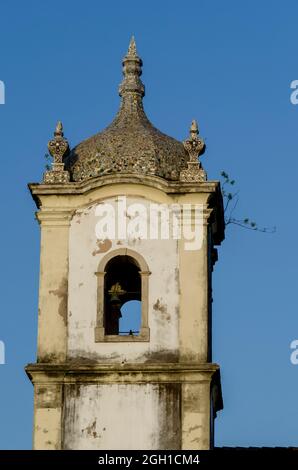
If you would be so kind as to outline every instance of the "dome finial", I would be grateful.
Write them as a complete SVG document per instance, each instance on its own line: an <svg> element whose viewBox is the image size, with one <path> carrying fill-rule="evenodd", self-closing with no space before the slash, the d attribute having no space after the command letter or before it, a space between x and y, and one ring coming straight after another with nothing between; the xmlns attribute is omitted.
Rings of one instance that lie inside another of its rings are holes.
<svg viewBox="0 0 298 470"><path fill-rule="evenodd" d="M128 49L127 56L133 57L137 57L137 53L136 44L135 40L134 35L132 35Z"/></svg>
<svg viewBox="0 0 298 470"><path fill-rule="evenodd" d="M127 53L124 58L122 63L123 65L123 74L124 78L119 88L119 93L121 97L132 97L132 95L136 96L143 97L145 93L145 88L142 82L139 77L141 76L142 72L142 66L143 64L141 58L137 54L136 45L134 36L132 36L129 45Z"/></svg>

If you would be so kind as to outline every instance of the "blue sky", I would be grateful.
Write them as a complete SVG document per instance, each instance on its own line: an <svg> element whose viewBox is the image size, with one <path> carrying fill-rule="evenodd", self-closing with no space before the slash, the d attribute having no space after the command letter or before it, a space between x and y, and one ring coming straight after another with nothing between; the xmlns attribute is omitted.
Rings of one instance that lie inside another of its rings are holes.
<svg viewBox="0 0 298 470"><path fill-rule="evenodd" d="M222 169L236 179L240 195L237 215L254 219L261 225L277 226L276 234L262 234L228 226L225 241L219 249L219 259L214 272L214 360L220 364L225 408L219 415L216 425L216 445L298 446L298 409L297 402L298 368L290 363L290 342L298 337L297 294L297 254L295 249L297 233L298 107L290 103L290 82L298 78L297 46L298 40L297 18L298 4L294 1L258 1L242 2L231 0L167 1L55 1L48 2L7 0L0 3L0 79L6 84L6 104L0 106L1 214L0 248L1 252L1 298L0 339L6 344L6 364L0 366L0 449L31 449L33 402L32 387L23 370L24 364L35 361L39 256L39 227L34 218L35 207L26 186L27 182L41 181L47 144L58 118L63 121L66 135L72 146L106 126L114 116L119 104L117 88L121 80L121 60L126 51L131 34L135 34L139 53L144 61L143 80L146 86L145 108L149 117L158 128L181 140L186 137L191 119L196 118L208 147L202 161L210 179L217 179Z"/></svg>

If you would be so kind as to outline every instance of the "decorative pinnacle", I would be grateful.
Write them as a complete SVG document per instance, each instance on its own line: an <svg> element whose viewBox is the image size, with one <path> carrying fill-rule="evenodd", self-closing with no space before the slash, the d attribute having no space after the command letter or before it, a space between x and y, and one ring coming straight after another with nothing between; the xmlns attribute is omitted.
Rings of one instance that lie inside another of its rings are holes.
<svg viewBox="0 0 298 470"><path fill-rule="evenodd" d="M128 49L127 53L124 58L122 63L123 65L123 80L119 87L119 92L120 96L124 98L127 94L132 95L137 95L143 97L145 93L145 88L142 82L139 77L141 76L142 72L142 66L143 64L141 58L137 55L137 51L134 36L132 36Z"/></svg>
<svg viewBox="0 0 298 470"><path fill-rule="evenodd" d="M132 57L137 57L137 52L135 40L134 36L132 36L130 42L127 54L127 56Z"/></svg>
<svg viewBox="0 0 298 470"><path fill-rule="evenodd" d="M196 120L192 120L191 126L190 129L190 136L193 140L199 133L198 125Z"/></svg>
<svg viewBox="0 0 298 470"><path fill-rule="evenodd" d="M61 121L58 121L56 127L54 134L54 136L62 136L62 138L64 134L63 133L63 126Z"/></svg>
<svg viewBox="0 0 298 470"><path fill-rule="evenodd" d="M190 134L189 139L185 140L183 143L184 147L189 154L190 158L190 162L197 162L200 155L204 153L205 149L205 145L204 140L200 137L199 136L199 132L198 125L196 120L193 120L191 124L190 130Z"/></svg>
<svg viewBox="0 0 298 470"><path fill-rule="evenodd" d="M48 144L48 148L50 153L53 158L54 162L54 164L58 163L62 163L62 159L69 147L68 145L68 141L64 138L63 130L63 126L61 121L58 121L54 133L54 139L50 140Z"/></svg>
<svg viewBox="0 0 298 470"><path fill-rule="evenodd" d="M199 156L204 153L205 149L205 144L203 139L199 135L199 131L197 121L193 120L190 127L189 134L189 138L183 141L183 145L189 156L189 160L187 163L187 168L183 169L180 173L180 181L185 182L197 183L206 181L207 177L206 173L202 167L201 163L199 160Z"/></svg>
<svg viewBox="0 0 298 470"><path fill-rule="evenodd" d="M53 158L52 169L45 172L43 181L47 184L62 184L70 182L70 176L69 171L65 170L64 165L63 158L69 149L68 141L64 138L62 121L58 121L54 133L54 138L48 142L48 148L49 152Z"/></svg>

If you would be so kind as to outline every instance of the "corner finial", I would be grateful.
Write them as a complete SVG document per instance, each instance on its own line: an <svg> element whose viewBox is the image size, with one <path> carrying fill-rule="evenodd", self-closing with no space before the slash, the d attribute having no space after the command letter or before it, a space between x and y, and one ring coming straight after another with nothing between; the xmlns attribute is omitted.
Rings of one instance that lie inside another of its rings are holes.
<svg viewBox="0 0 298 470"><path fill-rule="evenodd" d="M54 164L58 163L60 164L62 163L62 159L69 147L68 145L68 141L64 138L63 130L63 126L61 121L58 121L54 132L54 139L50 141L49 140L48 147L49 151L54 160Z"/></svg>
<svg viewBox="0 0 298 470"><path fill-rule="evenodd" d="M185 140L183 143L185 148L189 154L190 158L190 161L195 162L199 161L198 160L199 155L203 154L205 150L205 145L204 141L199 135L199 130L198 125L196 120L192 120L190 128L190 134L189 139Z"/></svg>
<svg viewBox="0 0 298 470"><path fill-rule="evenodd" d="M132 36L129 45L128 49L127 56L132 57L137 57L137 52L135 39L133 34Z"/></svg>
<svg viewBox="0 0 298 470"><path fill-rule="evenodd" d="M55 136L58 135L56 136L60 135L63 136L63 126L61 121L58 121L56 127L54 134Z"/></svg>
<svg viewBox="0 0 298 470"><path fill-rule="evenodd" d="M190 130L190 135L194 137L199 134L198 124L196 120L194 120L196 119L192 120Z"/></svg>
<svg viewBox="0 0 298 470"><path fill-rule="evenodd" d="M180 181L187 182L199 182L206 181L207 176L199 160L199 156L203 154L205 150L205 144L203 139L199 135L199 130L198 125L196 120L192 120L189 133L189 138L183 142L184 147L187 152L189 156L188 167L180 172Z"/></svg>
<svg viewBox="0 0 298 470"><path fill-rule="evenodd" d="M69 172L64 169L63 157L69 149L68 141L64 138L62 121L58 121L54 133L54 139L50 140L48 144L48 148L49 152L53 158L52 169L44 173L44 183L68 183L70 178Z"/></svg>

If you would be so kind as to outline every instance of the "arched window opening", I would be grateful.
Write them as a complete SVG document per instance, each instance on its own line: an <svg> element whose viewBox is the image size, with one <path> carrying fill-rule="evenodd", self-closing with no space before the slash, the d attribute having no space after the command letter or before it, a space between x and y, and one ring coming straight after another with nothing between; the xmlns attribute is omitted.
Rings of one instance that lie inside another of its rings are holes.
<svg viewBox="0 0 298 470"><path fill-rule="evenodd" d="M96 324L94 332L95 336L95 342L127 342L150 341L150 331L148 319L149 279L150 273L149 268L145 260L139 253L127 248L122 247L108 253L100 260L97 272L95 272L97 279L97 309Z"/></svg>
<svg viewBox="0 0 298 470"><path fill-rule="evenodd" d="M141 308L141 301L137 300L129 300L122 305L121 310L121 317L119 321L119 335L125 335L127 334L132 335L138 335L140 331L141 327L141 317L142 313Z"/></svg>
<svg viewBox="0 0 298 470"><path fill-rule="evenodd" d="M136 305L132 306L132 301L137 301L141 305L142 298L140 268L135 259L126 255L119 255L111 259L107 264L105 269L104 288L104 323L105 335L119 335L123 336L128 335L133 336L139 334L140 330L141 312L139 315L139 321L132 320L137 315L133 313L136 309Z"/></svg>

